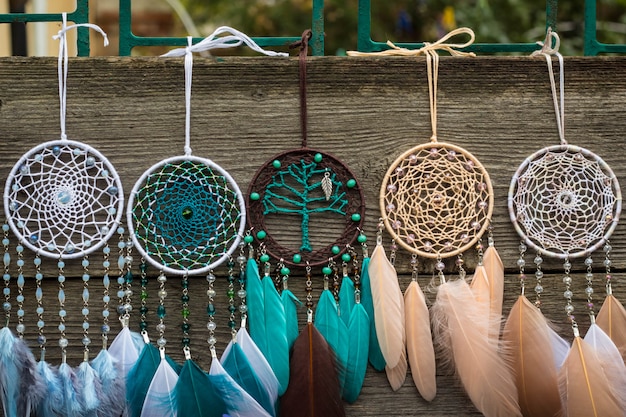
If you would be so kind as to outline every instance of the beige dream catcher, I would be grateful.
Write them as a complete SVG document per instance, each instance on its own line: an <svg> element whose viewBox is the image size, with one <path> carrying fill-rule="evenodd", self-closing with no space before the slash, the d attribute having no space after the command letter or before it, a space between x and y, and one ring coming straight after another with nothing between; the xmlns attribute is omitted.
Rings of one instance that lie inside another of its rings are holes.
<svg viewBox="0 0 626 417"><path fill-rule="evenodd" d="M419 145L403 153L392 163L383 179L380 194L380 218L376 249L372 253L369 270L375 307L375 327L381 350L385 359L387 376L393 388L398 390L406 377L407 355L416 387L426 400L431 401L436 395L436 369L429 314L424 295L417 281L418 257L433 259L437 273L437 299L431 311L436 347L442 351L444 360L452 364L472 401L479 410L487 415L502 413L513 416L519 415L515 390L505 363L498 354L499 320L502 311L503 267L489 232L488 246L484 253L480 238L489 230L493 207L493 192L489 175L478 159L462 147L439 141L437 135L437 93L439 58L436 50L445 50L453 56L474 56L457 50L471 45L475 34L468 28L459 28L441 39L418 50L407 50L388 43L392 49L374 54L410 56L426 54L432 134L430 142ZM395 259L397 245L411 253L412 281L402 296L393 263L387 259L382 243L383 227L393 238L391 260ZM478 250L479 262L471 282L465 278L462 253L475 246ZM444 277L445 259L454 257L460 273L459 279L448 280ZM447 39L459 34L468 34L471 38L466 44L444 44Z"/></svg>

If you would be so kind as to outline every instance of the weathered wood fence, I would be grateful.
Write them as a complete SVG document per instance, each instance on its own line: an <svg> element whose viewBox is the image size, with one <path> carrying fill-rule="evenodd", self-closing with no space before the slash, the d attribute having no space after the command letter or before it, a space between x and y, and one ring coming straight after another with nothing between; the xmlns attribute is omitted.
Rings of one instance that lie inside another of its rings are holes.
<svg viewBox="0 0 626 417"><path fill-rule="evenodd" d="M507 269L505 292L505 313L520 292L516 270L519 239L509 221L506 206L509 179L526 156L543 147L559 143L545 60L541 58L480 57L476 58L441 58L439 81L438 139L461 146L475 155L490 173L495 193L494 238ZM431 134L424 58L345 58L324 57L310 59L308 71L309 146L332 153L349 165L363 186L367 205L365 231L373 242L379 213L377 192L388 165L404 150L427 141ZM127 193L146 168L166 157L184 153L184 84L182 59L77 58L69 61L67 137L85 142L104 153L120 173ZM276 153L299 146L298 64L296 58L228 58L218 61L195 58L191 123L193 154L209 158L228 170L244 191L258 166ZM626 59L622 57L565 58L566 139L598 154L612 167L622 184L626 183ZM4 58L0 60L0 178L3 184L12 166L27 150L39 143L60 138L56 58ZM346 407L350 416L462 416L479 415L456 382L444 369L439 369L438 395L431 404L422 400L409 377L398 392L391 391L384 375L369 368L360 400ZM82 359L81 270L79 265L67 268L69 360L74 366ZM206 341L206 281L200 277L190 279L192 355L206 368L210 361ZM561 326L561 334L572 338L565 319L561 262L547 261L544 265L544 313ZM58 364L56 262L43 260L48 361ZM180 348L180 279L168 280L167 352L176 359L182 359ZM620 224L611 240L615 295L626 301L626 283L622 279L626 264L626 226ZM582 260L573 261L575 304L583 332L589 323L584 312L584 266ZM25 285L27 338L37 352L34 280L30 278ZM218 347L222 350L228 341L225 279L218 282ZM97 262L92 261L92 337L97 347L99 320ZM594 256L596 277L594 300L599 308L604 292L602 254ZM289 286L302 300L305 294L301 271L295 270ZM155 309L157 282L150 281L150 331L156 323ZM408 257L400 256L397 263L403 289L408 283ZM432 262L423 260L419 282L425 288L432 276ZM314 282L317 297L322 285L320 273ZM473 254L465 255L466 263L473 270ZM132 327L138 330L139 314L133 314ZM31 263L27 262L26 277L32 277ZM532 254L527 255L527 263L532 265ZM455 274L450 261L448 274ZM224 277L226 269L215 271Z"/></svg>

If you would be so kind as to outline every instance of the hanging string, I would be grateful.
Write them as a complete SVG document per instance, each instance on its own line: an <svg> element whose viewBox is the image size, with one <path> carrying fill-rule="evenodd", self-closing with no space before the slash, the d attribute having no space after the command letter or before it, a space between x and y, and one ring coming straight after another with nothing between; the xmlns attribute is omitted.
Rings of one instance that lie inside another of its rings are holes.
<svg viewBox="0 0 626 417"><path fill-rule="evenodd" d="M567 145L564 135L564 131L565 127L564 122L564 69L563 56L558 52L560 44L560 39L557 33L548 28L545 40L544 42L536 42L543 47L530 55L535 56L543 55L546 59L548 68L553 99L559 137L562 145ZM552 63L552 56L557 56L559 63L559 88L558 95Z"/></svg>
<svg viewBox="0 0 626 417"><path fill-rule="evenodd" d="M300 108L300 115L301 133L302 141L301 146L306 149L307 146L307 120L308 116L307 109L307 96L306 81L307 77L306 58L308 54L308 43L312 36L312 31L309 28L302 33L301 40L290 45L290 48L299 48L299 86Z"/></svg>
<svg viewBox="0 0 626 417"><path fill-rule="evenodd" d="M429 91L430 113L432 131L431 142L437 142L437 87L438 79L439 57L438 53L433 50L426 51L428 84Z"/></svg>
<svg viewBox="0 0 626 417"><path fill-rule="evenodd" d="M67 26L67 13L62 13L62 27L57 34L53 36L53 40L59 40L58 70L60 109L61 140L67 140L66 131L66 107L67 85L68 63L69 59L68 52L68 47L66 34L69 30L81 27L87 27L95 30L102 34L104 41L104 47L108 46L109 42L106 33L97 25L88 23L76 24Z"/></svg>
<svg viewBox="0 0 626 417"><path fill-rule="evenodd" d="M270 56L287 56L289 54L264 50L250 38L242 32L227 26L223 26L218 28L206 38L194 45L192 37L187 37L188 45L184 48L180 48L172 50L161 56L164 57L176 57L185 56L184 68L185 72L185 107L186 111L185 122L185 142L184 151L186 156L191 156L192 152L190 144L190 123L191 101L191 92L193 61L193 53L208 51L214 49L223 49L246 45L255 51ZM231 33L228 36L217 37L225 33Z"/></svg>

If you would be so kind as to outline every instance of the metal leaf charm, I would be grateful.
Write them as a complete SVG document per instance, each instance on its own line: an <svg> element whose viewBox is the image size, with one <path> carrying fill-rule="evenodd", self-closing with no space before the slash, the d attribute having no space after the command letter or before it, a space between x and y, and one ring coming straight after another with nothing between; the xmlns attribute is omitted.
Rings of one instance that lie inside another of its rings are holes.
<svg viewBox="0 0 626 417"><path fill-rule="evenodd" d="M330 178L330 172L326 171L328 172L325 172L324 177L321 181L321 186L323 191L325 195L326 200L329 201L332 195L333 189L332 181Z"/></svg>

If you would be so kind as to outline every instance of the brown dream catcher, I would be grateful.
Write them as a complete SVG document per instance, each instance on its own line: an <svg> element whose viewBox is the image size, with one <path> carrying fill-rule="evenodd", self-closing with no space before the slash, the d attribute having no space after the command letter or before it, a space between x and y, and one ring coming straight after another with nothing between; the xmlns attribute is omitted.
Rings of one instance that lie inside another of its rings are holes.
<svg viewBox="0 0 626 417"><path fill-rule="evenodd" d="M436 301L431 310L435 344L442 352L444 360L453 364L471 400L481 412L491 416L495 409L510 415L519 415L515 389L504 361L498 354L499 325L502 309L504 271L500 258L493 244L490 228L494 197L489 175L477 158L461 147L437 140L437 93L439 58L436 50L444 50L455 56L474 56L457 50L471 45L475 36L469 28L459 28L436 42L415 51L399 48L388 42L392 49L375 54L413 56L424 53L426 57L432 131L431 141L406 151L395 160L383 178L379 199L381 214L376 247L372 254L369 269L375 308L375 328L385 361L388 379L395 390L404 382L407 368L407 354L416 387L425 399L432 400L436 394L435 363L428 309L417 279L418 257L434 259L439 282ZM411 253L412 281L402 297L393 263L386 258L382 242L383 227L393 237L391 257L392 262L398 245ZM479 262L471 282L465 278L462 253L476 245L478 249ZM445 259L455 257L460 273L459 279L448 280L444 277ZM459 34L468 34L471 38L466 44L444 44L447 39ZM488 248L484 252L480 237L489 230Z"/></svg>

